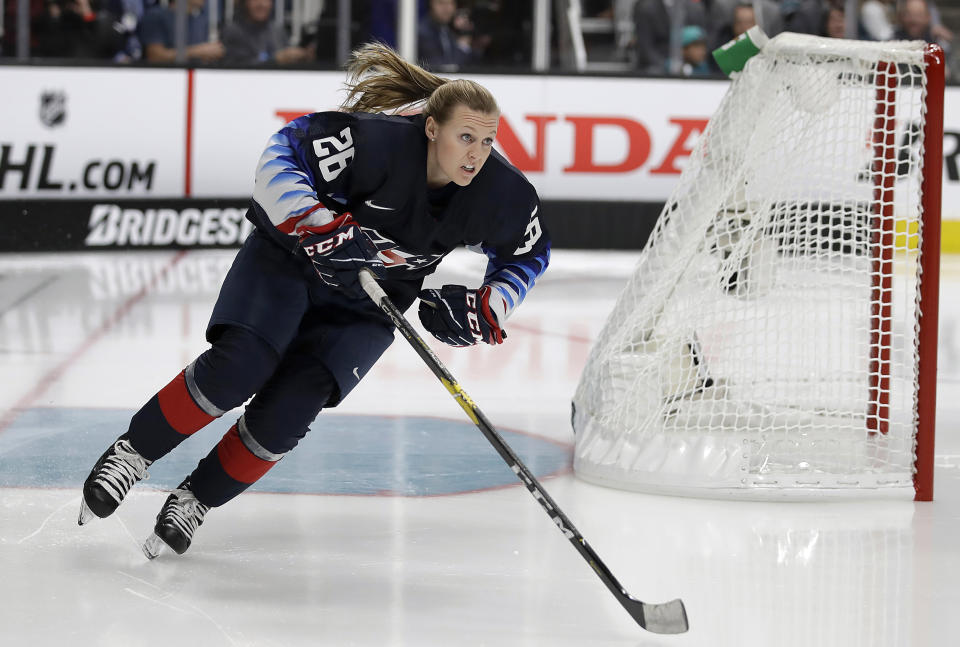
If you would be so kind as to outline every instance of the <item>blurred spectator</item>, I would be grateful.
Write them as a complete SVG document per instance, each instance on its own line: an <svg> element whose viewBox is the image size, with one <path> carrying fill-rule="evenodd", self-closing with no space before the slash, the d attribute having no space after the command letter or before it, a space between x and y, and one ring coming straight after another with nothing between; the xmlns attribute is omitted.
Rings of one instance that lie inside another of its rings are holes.
<svg viewBox="0 0 960 647"><path fill-rule="evenodd" d="M841 0L830 0L823 14L823 25L821 35L833 38L846 38L845 30L846 26L845 21L845 7Z"/></svg>
<svg viewBox="0 0 960 647"><path fill-rule="evenodd" d="M333 19L335 25L337 18L330 9L337 7L338 3L325 0L292 0L301 6L299 20L294 20L291 15L288 45L307 47L307 53L311 58L315 58L317 54L317 46L320 38L321 26ZM351 12L351 23L355 19ZM337 43L333 42L333 52ZM287 8L286 2L283 8ZM335 41L335 35L331 40Z"/></svg>
<svg viewBox="0 0 960 647"><path fill-rule="evenodd" d="M824 0L783 0L781 7L784 27L786 31L816 35L822 35L824 31L824 13L826 9Z"/></svg>
<svg viewBox="0 0 960 647"><path fill-rule="evenodd" d="M860 9L860 24L866 38L879 41L892 39L895 30L894 23L894 0L864 0Z"/></svg>
<svg viewBox="0 0 960 647"><path fill-rule="evenodd" d="M682 33L682 75L687 76L699 76L710 75L712 71L708 57L707 37L703 28L697 25L686 25Z"/></svg>
<svg viewBox="0 0 960 647"><path fill-rule="evenodd" d="M305 48L289 46L289 37L283 27L271 19L273 8L273 0L241 0L236 20L224 26L222 39L225 52L224 61L246 65L273 62L280 64L289 64L302 62L312 58L312 53Z"/></svg>
<svg viewBox="0 0 960 647"><path fill-rule="evenodd" d="M757 24L755 17L754 9L752 5L748 5L740 4L734 8L731 26L733 39L736 38L749 29Z"/></svg>
<svg viewBox="0 0 960 647"><path fill-rule="evenodd" d="M750 28L756 25L754 9L751 3L741 1L732 7L731 12L726 20L720 23L717 31L714 37L713 50L721 46L731 40L735 39Z"/></svg>
<svg viewBox="0 0 960 647"><path fill-rule="evenodd" d="M711 41L715 47L724 44L732 38L734 23L738 18L742 20L747 17L747 12L737 10L739 6L745 5L751 8L749 14L751 23L743 31L754 24L758 24L751 0L712 0L709 4L709 12L708 33ZM771 37L783 31L785 27L785 11L793 11L804 0L762 0L761 5L762 22L761 27L766 34Z"/></svg>
<svg viewBox="0 0 960 647"><path fill-rule="evenodd" d="M641 70L651 74L664 74L670 70L670 39L672 19L670 13L675 10L683 10L683 25L697 25L705 30L707 26L707 18L704 4L699 0L638 0L634 8L636 66Z"/></svg>
<svg viewBox="0 0 960 647"><path fill-rule="evenodd" d="M955 80L960 67L955 59L951 47L953 33L939 22L939 12L933 2L925 0L904 0L898 3L898 27L893 34L893 38L899 40L923 40L929 43L937 43L943 48L946 58L946 78Z"/></svg>
<svg viewBox="0 0 960 647"><path fill-rule="evenodd" d="M470 36L473 27L467 14L458 10L456 0L430 0L428 13L420 21L418 27L418 57L422 64L429 68L440 69L449 69L458 67L470 61L472 56Z"/></svg>
<svg viewBox="0 0 960 647"><path fill-rule="evenodd" d="M92 6L89 0L47 0L43 12L34 23L33 30L35 45L31 52L34 56L63 58L110 59L122 49L125 42L125 34L119 29L113 16L107 11Z"/></svg>
<svg viewBox="0 0 960 647"><path fill-rule="evenodd" d="M114 27L122 36L124 42L120 51L114 56L114 60L120 62L128 62L134 60L139 60L142 56L142 48L137 33L139 22L142 18L145 10L145 0L107 0L109 10L115 17Z"/></svg>
<svg viewBox="0 0 960 647"><path fill-rule="evenodd" d="M864 0L861 10L860 19L864 37L874 40L889 40L897 38L895 34L898 28L902 29L902 16L905 0ZM929 18L930 31L934 40L942 45L947 44L953 39L953 33L942 24L939 10L933 0L925 0L926 7ZM919 14L919 8L913 8L912 13Z"/></svg>
<svg viewBox="0 0 960 647"><path fill-rule="evenodd" d="M471 8L470 17L474 27L471 47L475 62L495 66L521 65L529 61L532 17L532 7L530 3L502 0L476 0Z"/></svg>
<svg viewBox="0 0 960 647"><path fill-rule="evenodd" d="M927 0L926 3L930 14L931 32L934 38L941 45L946 48L952 41L954 36L953 32L942 23L940 12L933 0Z"/></svg>
<svg viewBox="0 0 960 647"><path fill-rule="evenodd" d="M934 42L934 37L931 30L931 19L929 9L925 0L906 0L899 6L898 15L899 27L894 31L893 38L897 40L923 40L929 42Z"/></svg>
<svg viewBox="0 0 960 647"><path fill-rule="evenodd" d="M171 1L167 7L156 5L146 11L138 27L139 40L143 48L144 59L150 62L174 62L176 58L175 41L175 2ZM211 62L219 60L224 56L224 47L220 41L209 41L209 21L205 6L206 0L187 0L187 25L186 56L189 61Z"/></svg>

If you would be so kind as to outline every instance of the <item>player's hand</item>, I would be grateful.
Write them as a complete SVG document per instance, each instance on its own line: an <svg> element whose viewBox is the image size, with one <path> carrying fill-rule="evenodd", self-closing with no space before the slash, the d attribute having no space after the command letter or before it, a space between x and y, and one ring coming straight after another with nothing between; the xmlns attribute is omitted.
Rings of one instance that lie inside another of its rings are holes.
<svg viewBox="0 0 960 647"><path fill-rule="evenodd" d="M449 345L458 347L471 346L480 341L493 345L502 343L507 333L500 327L495 314L491 310L488 303L491 288L487 286L474 290L458 285L445 285L440 289L427 289L420 292L419 318L426 330L439 340Z"/></svg>
<svg viewBox="0 0 960 647"><path fill-rule="evenodd" d="M378 277L382 275L384 266L373 243L357 224L349 213L344 213L327 225L302 227L296 230L300 237L300 245L308 256L321 280L326 284L356 298L367 296L359 282L359 269L368 268Z"/></svg>

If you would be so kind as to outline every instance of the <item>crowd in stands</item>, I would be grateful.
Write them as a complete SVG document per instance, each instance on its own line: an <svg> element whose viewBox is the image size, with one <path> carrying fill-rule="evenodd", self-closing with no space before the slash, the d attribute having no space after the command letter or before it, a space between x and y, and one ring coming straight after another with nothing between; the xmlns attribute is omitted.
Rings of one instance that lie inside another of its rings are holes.
<svg viewBox="0 0 960 647"><path fill-rule="evenodd" d="M337 1L329 0L298 0L299 30L291 34L291 21L276 20L274 2L284 2L284 17L293 16L291 0L186 0L186 58L190 63L252 65L271 63L282 65L334 63ZM30 0L30 56L42 58L109 59L118 62L142 61L163 63L176 61L176 0ZM580 0L584 17L612 17L633 27L621 52L634 70L646 74L710 75L719 73L709 52L758 23L753 2L746 0ZM513 0L418 0L418 59L426 67L440 71L488 67L529 67L531 58L532 2ZM859 0L855 37L868 40L919 39L936 42L949 51L955 34L945 25L935 0ZM847 28L845 0L761 0L759 6L764 31L772 37L783 30L842 38ZM351 4L352 46L375 39L395 46L398 0L355 0ZM6 0L0 56L13 56L16 48L16 0Z"/></svg>
<svg viewBox="0 0 960 647"><path fill-rule="evenodd" d="M637 68L649 74L679 73L687 76L715 74L719 71L712 58L706 54L741 34L758 23L753 2L741 0L631 0L635 28L633 46L633 55ZM932 0L862 0L857 18L855 38L863 40L921 40L938 43L949 52L955 35L942 23L937 6ZM759 9L763 17L763 28L769 37L785 31L844 39L847 27L845 0L761 0ZM671 68L670 34L671 14L675 3L683 3L682 62L679 70Z"/></svg>

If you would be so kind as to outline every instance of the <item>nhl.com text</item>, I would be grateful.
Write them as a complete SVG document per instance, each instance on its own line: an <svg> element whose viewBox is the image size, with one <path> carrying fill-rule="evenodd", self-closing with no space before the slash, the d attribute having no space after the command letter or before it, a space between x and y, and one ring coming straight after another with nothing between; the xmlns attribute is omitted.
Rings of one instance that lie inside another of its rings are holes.
<svg viewBox="0 0 960 647"><path fill-rule="evenodd" d="M0 146L0 191L12 189L34 193L39 197L56 193L95 192L105 191L120 193L149 193L153 188L157 160L92 159L81 163L73 177L57 177L54 172L57 147L53 144L30 143L20 146L3 142Z"/></svg>

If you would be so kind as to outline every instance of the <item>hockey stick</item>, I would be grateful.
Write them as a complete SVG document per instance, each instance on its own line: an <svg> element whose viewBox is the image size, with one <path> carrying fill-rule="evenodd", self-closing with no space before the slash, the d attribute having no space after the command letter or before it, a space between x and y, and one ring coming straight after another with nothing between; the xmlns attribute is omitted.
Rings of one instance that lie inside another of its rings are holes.
<svg viewBox="0 0 960 647"><path fill-rule="evenodd" d="M649 604L633 598L622 586L540 484L536 478L507 444L446 368L381 288L370 271L363 268L360 272L360 282L367 294L388 316L421 358L442 383L511 469L539 503L565 536L593 569L618 601L641 627L654 633L665 634L683 633L689 629L685 609L681 600L677 599L661 604Z"/></svg>

